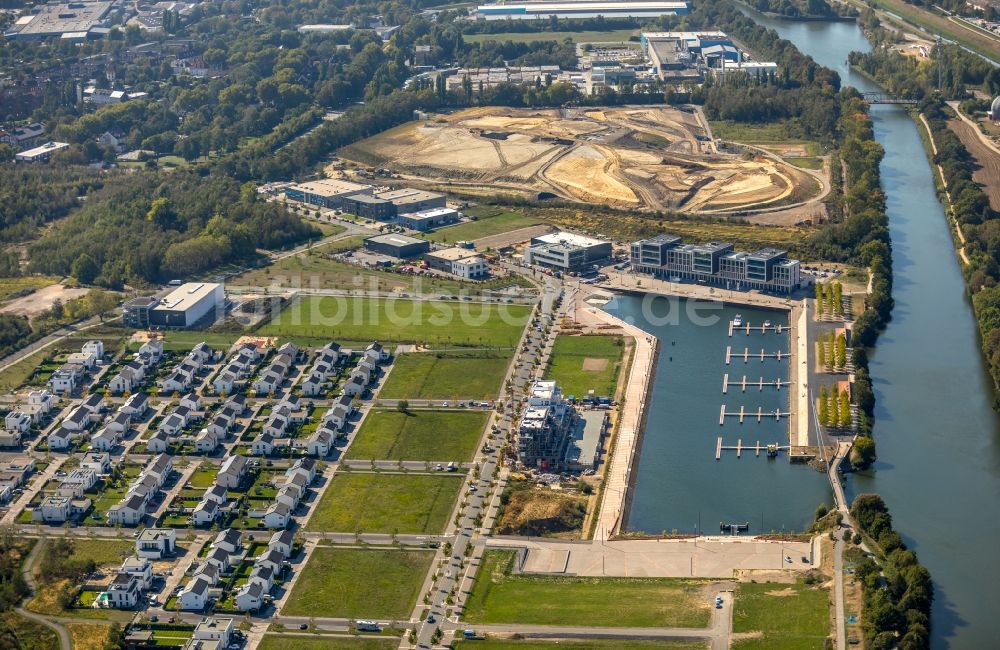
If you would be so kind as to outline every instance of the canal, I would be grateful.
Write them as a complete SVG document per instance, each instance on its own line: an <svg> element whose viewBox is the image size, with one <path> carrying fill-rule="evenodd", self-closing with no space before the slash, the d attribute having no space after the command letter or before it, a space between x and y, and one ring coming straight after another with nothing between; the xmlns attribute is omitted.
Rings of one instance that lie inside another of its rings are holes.
<svg viewBox="0 0 1000 650"><path fill-rule="evenodd" d="M886 196L893 248L895 309L891 323L880 338L870 364L877 400L875 429L879 458L873 472L849 478L848 493L879 492L889 505L896 526L933 575L937 593L932 618L933 648L995 648L1000 634L1000 588L1000 556L995 551L1000 535L1000 520L993 515L1000 492L1000 421L990 406L990 386L978 344L976 326L943 210L935 195L933 177L914 122L901 107L874 106L872 112L876 137L887 152L880 171ZM851 50L867 51L871 47L856 24L772 21L755 14L753 18L773 29L823 65L838 71L844 83L862 90L879 90L870 81L849 71L845 61Z"/></svg>

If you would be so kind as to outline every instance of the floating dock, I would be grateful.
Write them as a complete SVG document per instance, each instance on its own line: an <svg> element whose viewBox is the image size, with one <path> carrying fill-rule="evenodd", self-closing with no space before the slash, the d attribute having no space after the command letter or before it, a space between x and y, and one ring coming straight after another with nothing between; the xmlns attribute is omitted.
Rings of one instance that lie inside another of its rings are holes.
<svg viewBox="0 0 1000 650"><path fill-rule="evenodd" d="M757 387L760 393L766 385L768 387L774 386L778 391L782 389L780 388L791 385L789 381L777 379L775 380L766 380L762 377L756 380L748 379L745 375L739 380L734 380L730 381L729 374L724 374L722 393L727 394L730 386L739 386L744 394L748 387Z"/></svg>
<svg viewBox="0 0 1000 650"><path fill-rule="evenodd" d="M791 356L790 352L777 351L775 352L766 352L763 348L758 352L750 352L749 348L745 348L742 352L732 350L732 346L727 346L725 360L726 365L730 365L733 358L738 358L742 357L744 363L748 363L750 359L758 359L762 362L768 358L773 358L780 361Z"/></svg>
<svg viewBox="0 0 1000 650"><path fill-rule="evenodd" d="M738 439L736 445L724 445L721 435L717 440L715 455L715 460L721 460L722 451L735 451L737 458L741 458L743 451L754 452L755 457L760 457L762 450L768 458L775 458L780 451L790 450L790 445L780 445L776 443L771 443L762 445L758 439L754 444L743 445L742 439Z"/></svg>
<svg viewBox="0 0 1000 650"><path fill-rule="evenodd" d="M726 417L738 417L741 425L746 418L756 418L757 422L761 422L765 418L773 418L778 421L783 417L789 417L792 411L782 411L779 409L772 411L764 411L762 407L758 407L756 412L747 410L745 406L740 406L739 411L726 411L726 407L724 403L720 409L720 416L719 423L721 427L724 423Z"/></svg>
<svg viewBox="0 0 1000 650"><path fill-rule="evenodd" d="M779 324L779 325L766 326L762 325L758 326L752 326L749 322L739 326L736 326L733 321L729 321L728 336L732 337L734 333L744 333L748 336L753 332L767 333L772 332L779 334L791 330L791 327Z"/></svg>

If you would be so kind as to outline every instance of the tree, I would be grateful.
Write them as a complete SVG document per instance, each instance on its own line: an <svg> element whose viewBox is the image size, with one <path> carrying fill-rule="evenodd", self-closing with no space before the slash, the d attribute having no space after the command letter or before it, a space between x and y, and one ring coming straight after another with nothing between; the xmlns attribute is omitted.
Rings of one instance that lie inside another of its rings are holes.
<svg viewBox="0 0 1000 650"><path fill-rule="evenodd" d="M818 408L818 418L821 425L826 426L828 425L828 419L829 415L827 401L827 390L825 386L821 386L819 391Z"/></svg>
<svg viewBox="0 0 1000 650"><path fill-rule="evenodd" d="M85 252L79 255L74 261L71 267L71 274L76 280L82 284L91 284L100 272L100 268L90 255Z"/></svg>
<svg viewBox="0 0 1000 650"><path fill-rule="evenodd" d="M836 350L835 355L836 366L842 368L846 367L846 335L842 333L837 336L836 343Z"/></svg>
<svg viewBox="0 0 1000 650"><path fill-rule="evenodd" d="M399 400L397 403L397 411L404 413L409 413L409 405L408 400Z"/></svg>
<svg viewBox="0 0 1000 650"><path fill-rule="evenodd" d="M848 391L841 392L839 398L839 418L842 426L850 427L852 423L852 416L850 406L850 401Z"/></svg>
<svg viewBox="0 0 1000 650"><path fill-rule="evenodd" d="M866 469L876 460L876 450L874 440L869 436L863 435L859 435L855 440L850 453L850 461L853 468L858 469Z"/></svg>

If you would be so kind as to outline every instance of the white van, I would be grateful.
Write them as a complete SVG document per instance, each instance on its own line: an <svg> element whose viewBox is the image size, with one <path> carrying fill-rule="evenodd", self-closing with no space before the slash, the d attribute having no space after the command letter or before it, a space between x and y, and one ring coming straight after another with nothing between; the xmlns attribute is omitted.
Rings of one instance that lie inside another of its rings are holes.
<svg viewBox="0 0 1000 650"><path fill-rule="evenodd" d="M366 620L358 620L355 627L358 631L375 632L380 632L381 630L380 626L376 621Z"/></svg>

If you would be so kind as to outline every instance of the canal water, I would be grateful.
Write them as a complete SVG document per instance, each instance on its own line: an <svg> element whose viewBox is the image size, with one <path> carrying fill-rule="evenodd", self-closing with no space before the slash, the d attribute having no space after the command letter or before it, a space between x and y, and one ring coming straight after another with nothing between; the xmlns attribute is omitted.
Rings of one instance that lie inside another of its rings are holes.
<svg viewBox="0 0 1000 650"><path fill-rule="evenodd" d="M876 137L887 152L880 171L887 198L894 263L894 308L892 321L879 340L870 366L877 400L875 431L880 456L873 472L848 478L848 495L878 491L888 503L896 526L933 575L937 593L931 623L933 648L1000 648L1000 555L996 552L1000 529L996 508L1000 492L1000 421L990 407L990 385L979 347L976 326L943 210L935 195L932 170L925 157L915 122L899 107L875 106L872 110ZM867 51L871 47L855 24L772 21L755 14L753 18L773 29L823 65L838 71L844 84L864 90L879 90L870 81L851 72L845 62L851 50Z"/></svg>
<svg viewBox="0 0 1000 650"><path fill-rule="evenodd" d="M721 460L715 458L718 437L722 436L724 446L767 444L787 445L788 419L776 420L775 411L788 412L788 387L748 387L745 392L732 384L746 376L748 380L787 381L789 361L758 355L789 352L789 334L772 332L735 333L728 337L728 325L738 313L746 323L759 327L769 320L774 325L789 325L787 312L676 299L618 296L604 309L658 337L660 345L655 381L652 388L631 506L626 522L627 530L654 533L667 532L719 534L721 524L748 524L751 533L801 531L808 527L818 504L834 502L825 475L806 466L789 464L787 452L769 460L765 451L744 450L738 459L735 450L723 450ZM754 417L726 417L724 426L719 424L721 405L728 412L754 413ZM756 359L735 356L747 349L758 354ZM724 375L729 374L730 385L726 394L722 394ZM726 350L730 345L734 353L727 366ZM757 420L758 408L771 416Z"/></svg>

